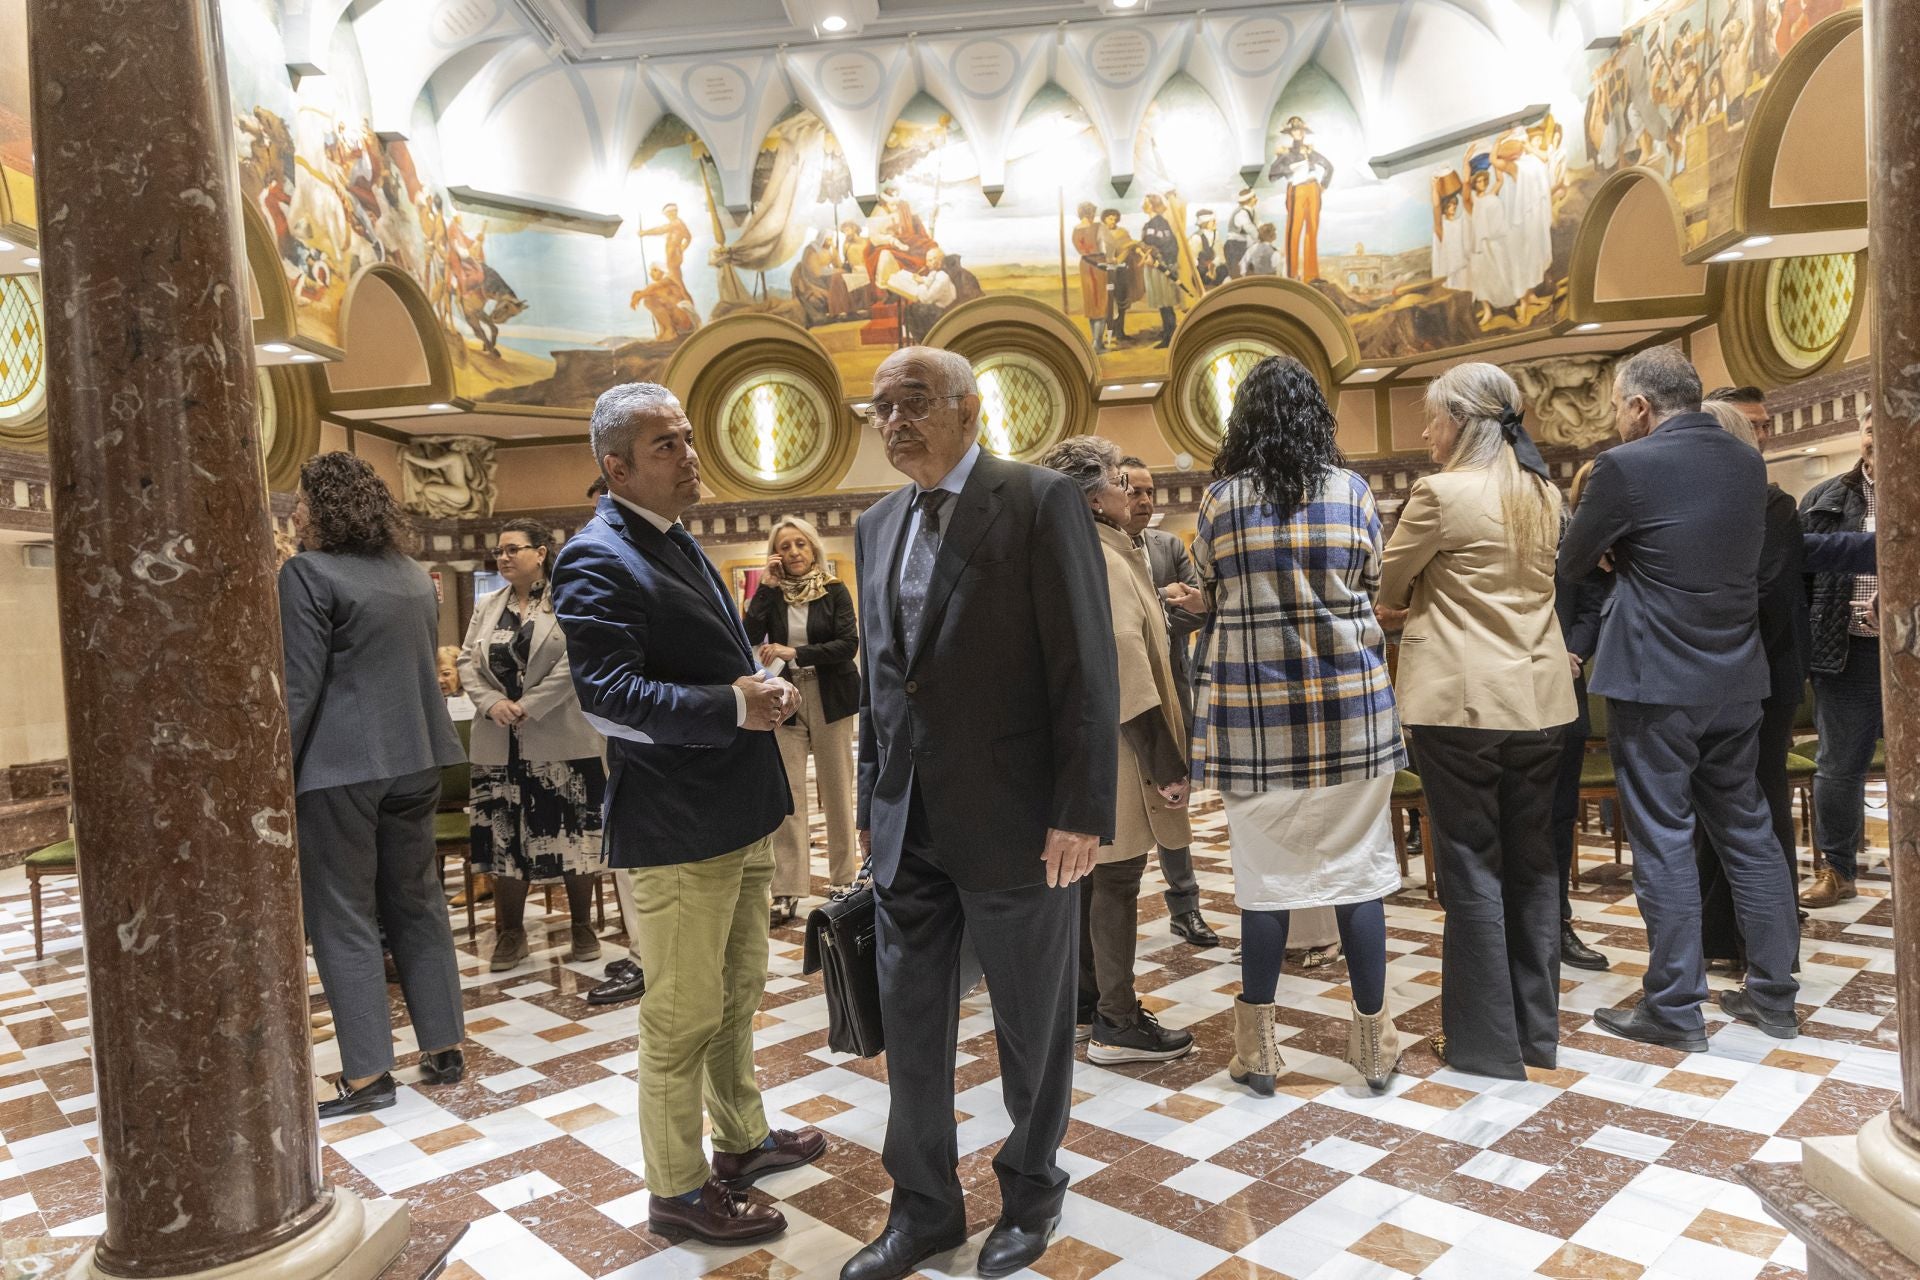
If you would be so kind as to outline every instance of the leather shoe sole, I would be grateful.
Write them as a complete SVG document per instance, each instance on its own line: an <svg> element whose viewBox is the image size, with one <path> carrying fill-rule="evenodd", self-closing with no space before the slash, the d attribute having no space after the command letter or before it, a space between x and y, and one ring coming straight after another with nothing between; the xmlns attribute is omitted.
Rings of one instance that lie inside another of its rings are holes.
<svg viewBox="0 0 1920 1280"><path fill-rule="evenodd" d="M1637 1007L1632 1011L1602 1009L1595 1012L1594 1019L1604 1030L1619 1037L1685 1052L1705 1052L1708 1048L1708 1040L1704 1035L1662 1027L1643 1015Z"/></svg>
<svg viewBox="0 0 1920 1280"><path fill-rule="evenodd" d="M961 1228L948 1237L920 1240L894 1228L886 1228L880 1237L856 1253L842 1268L839 1280L903 1280L929 1259L958 1249L966 1243L965 1229Z"/></svg>
<svg viewBox="0 0 1920 1280"><path fill-rule="evenodd" d="M775 1143L774 1147L738 1154L716 1153L712 1163L714 1177L735 1190L743 1190L761 1178L811 1163L823 1155L827 1147L826 1135L817 1129L809 1127L792 1131L775 1131L771 1134Z"/></svg>
<svg viewBox="0 0 1920 1280"><path fill-rule="evenodd" d="M1059 1215L1054 1215L1038 1231L1012 1226L996 1226L984 1243L976 1266L977 1274L988 1279L1009 1275L1029 1267L1044 1255L1059 1222Z"/></svg>

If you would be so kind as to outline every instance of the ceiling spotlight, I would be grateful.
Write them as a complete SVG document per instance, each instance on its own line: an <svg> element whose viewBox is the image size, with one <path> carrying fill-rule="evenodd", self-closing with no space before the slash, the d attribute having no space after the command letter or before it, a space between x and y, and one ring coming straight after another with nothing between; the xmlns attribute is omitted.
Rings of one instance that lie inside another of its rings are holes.
<svg viewBox="0 0 1920 1280"><path fill-rule="evenodd" d="M1759 248L1767 246L1774 242L1774 237L1769 235L1756 235L1748 238L1742 242L1742 248Z"/></svg>
<svg viewBox="0 0 1920 1280"><path fill-rule="evenodd" d="M1813 446L1809 446L1802 449L1803 454L1813 454L1817 452L1817 448Z"/></svg>
<svg viewBox="0 0 1920 1280"><path fill-rule="evenodd" d="M41 265L41 259L36 256L28 256L23 259L24 266L34 269L38 269Z"/></svg>
<svg viewBox="0 0 1920 1280"><path fill-rule="evenodd" d="M1739 249L1731 249L1714 256L1708 260L1712 262L1727 262L1741 259L1745 257L1745 253Z"/></svg>
<svg viewBox="0 0 1920 1280"><path fill-rule="evenodd" d="M1150 381L1139 384L1139 390L1143 392L1150 392L1158 390L1161 385L1159 381Z"/></svg>
<svg viewBox="0 0 1920 1280"><path fill-rule="evenodd" d="M318 362L322 357L308 352L297 352L291 357L293 361L300 362Z"/></svg>
<svg viewBox="0 0 1920 1280"><path fill-rule="evenodd" d="M0 240L0 252L13 252L17 247L11 242L4 240Z"/></svg>
<svg viewBox="0 0 1920 1280"><path fill-rule="evenodd" d="M1587 322L1576 326L1575 332L1585 333L1599 331L1602 327L1601 322Z"/></svg>
<svg viewBox="0 0 1920 1280"><path fill-rule="evenodd" d="M847 29L848 21L845 17L838 15L828 15L822 19L820 25L822 30L831 33L838 33Z"/></svg>
<svg viewBox="0 0 1920 1280"><path fill-rule="evenodd" d="M1120 385L1109 385L1104 388L1105 393L1110 394L1117 394L1124 391L1124 387Z"/></svg>
<svg viewBox="0 0 1920 1280"><path fill-rule="evenodd" d="M1378 368L1371 367L1368 367L1357 370L1355 376L1360 377L1364 377L1377 375L1380 371Z"/></svg>
<svg viewBox="0 0 1920 1280"><path fill-rule="evenodd" d="M278 342L271 342L262 345L260 349L267 354L283 355L291 353L293 349L290 345Z"/></svg>
<svg viewBox="0 0 1920 1280"><path fill-rule="evenodd" d="M430 411L441 412L446 412L454 410L454 406L448 403L436 402L426 406Z"/></svg>
<svg viewBox="0 0 1920 1280"><path fill-rule="evenodd" d="M1139 0L1110 0L1111 6L1116 9L1123 10L1132 9L1138 5Z"/></svg>

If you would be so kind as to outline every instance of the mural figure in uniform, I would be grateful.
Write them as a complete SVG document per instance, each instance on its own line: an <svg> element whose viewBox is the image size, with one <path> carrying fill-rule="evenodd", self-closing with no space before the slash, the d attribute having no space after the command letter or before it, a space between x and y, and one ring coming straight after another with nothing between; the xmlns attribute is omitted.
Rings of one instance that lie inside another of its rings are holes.
<svg viewBox="0 0 1920 1280"><path fill-rule="evenodd" d="M1072 246L1078 257L1078 270L1083 314L1088 319L1093 347L1098 352L1107 346L1107 320L1109 279L1100 223L1097 216L1097 206L1091 202L1081 202L1076 209L1077 221L1072 231Z"/></svg>
<svg viewBox="0 0 1920 1280"><path fill-rule="evenodd" d="M1297 115L1290 118L1283 129L1291 144L1278 152L1268 174L1270 181L1285 181L1287 217L1284 245L1288 277L1305 283L1320 279L1319 238L1324 192L1331 186L1334 170L1331 161L1316 149L1305 120Z"/></svg>
<svg viewBox="0 0 1920 1280"><path fill-rule="evenodd" d="M1258 196L1251 187L1242 187L1236 198L1236 206L1229 219L1224 245L1225 259L1225 276L1230 279L1243 275L1242 262L1258 240L1259 226L1257 210Z"/></svg>
<svg viewBox="0 0 1920 1280"><path fill-rule="evenodd" d="M1201 287L1208 291L1227 279L1228 268L1224 252L1219 239L1216 216L1211 209L1202 208L1195 213L1195 228L1189 238L1189 249Z"/></svg>
<svg viewBox="0 0 1920 1280"><path fill-rule="evenodd" d="M1148 307L1157 311L1162 323L1162 330L1154 346L1163 349L1170 345L1176 321L1176 306L1179 300L1179 240L1168 215L1169 207L1165 195L1148 194L1141 208L1146 217L1139 242L1145 251L1139 267L1143 282L1144 301ZM1202 215L1210 225L1212 215L1202 210Z"/></svg>

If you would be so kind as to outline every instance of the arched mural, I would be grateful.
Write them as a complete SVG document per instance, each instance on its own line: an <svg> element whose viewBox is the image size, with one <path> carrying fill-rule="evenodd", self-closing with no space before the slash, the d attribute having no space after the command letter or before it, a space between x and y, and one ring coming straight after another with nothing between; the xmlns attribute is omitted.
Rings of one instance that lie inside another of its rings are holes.
<svg viewBox="0 0 1920 1280"><path fill-rule="evenodd" d="M962 80L922 79L951 101L919 92L850 164L835 133L811 107L787 106L749 160L711 154L712 120L748 112L751 84L694 65L665 94L710 117L705 131L656 108L625 176L618 216L598 214L600 235L567 218L461 208L438 177L433 86L418 102L407 142L381 135L351 21L334 29L326 76L290 81L274 0L228 0L225 13L243 186L272 229L304 338L336 345L346 280L375 262L407 271L432 301L462 397L578 411L612 380L655 376L700 327L732 314L768 314L806 327L855 394L888 351L926 334L946 312L977 296L1007 294L1056 307L1088 337L1104 380L1165 378L1172 335L1207 293L1245 276L1284 276L1319 291L1344 318L1367 365L1491 347L1537 335L1566 319L1567 274L1582 217L1607 176L1633 166L1664 175L1680 202L1689 250L1731 225L1735 177L1752 104L1794 40L1858 0L1670 0L1650 6L1612 49L1575 55L1556 109L1433 153L1411 168L1379 178L1369 162L1382 148L1349 92L1388 93L1323 60L1284 59L1259 165L1222 103L1219 66L1190 76L1164 43L1093 40L1091 62L1056 61L988 149L962 123L985 120ZM1130 160L1112 146L1117 107L1103 93L1130 74L1159 80L1142 102ZM845 67L843 92L797 94L831 112L863 91Z"/></svg>

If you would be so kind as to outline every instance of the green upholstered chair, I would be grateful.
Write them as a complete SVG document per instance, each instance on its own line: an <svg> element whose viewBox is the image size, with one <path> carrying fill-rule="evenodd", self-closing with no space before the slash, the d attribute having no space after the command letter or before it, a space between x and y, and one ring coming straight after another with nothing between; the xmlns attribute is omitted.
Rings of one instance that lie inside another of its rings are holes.
<svg viewBox="0 0 1920 1280"><path fill-rule="evenodd" d="M441 792L434 825L436 847L442 858L450 855L459 856L462 860L468 935L471 942L477 933L471 853L471 829L466 807L471 793L471 764L466 758L459 763L443 767L441 771ZM471 721L454 721L464 753L471 754Z"/></svg>
<svg viewBox="0 0 1920 1280"><path fill-rule="evenodd" d="M36 960L44 958L42 893L40 882L45 877L59 875L78 875L76 843L70 838L27 855L24 865L29 880Z"/></svg>
<svg viewBox="0 0 1920 1280"><path fill-rule="evenodd" d="M1416 773L1403 769L1396 772L1390 800L1391 824L1397 862L1403 879L1409 871L1408 833L1407 822L1409 814L1421 832L1421 853L1426 884L1426 894L1430 900L1437 898L1436 866L1433 860L1431 830L1427 818L1426 800L1422 782Z"/></svg>

